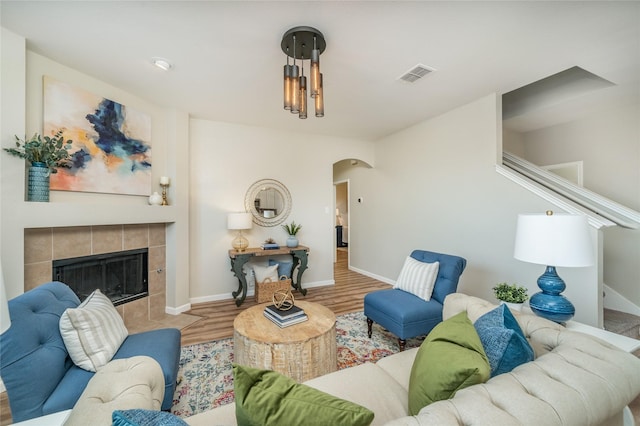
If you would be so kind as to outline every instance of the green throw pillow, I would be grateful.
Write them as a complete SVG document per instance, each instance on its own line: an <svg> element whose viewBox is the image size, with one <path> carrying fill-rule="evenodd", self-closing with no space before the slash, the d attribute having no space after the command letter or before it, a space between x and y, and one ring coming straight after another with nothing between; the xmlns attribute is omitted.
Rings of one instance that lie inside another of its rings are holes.
<svg viewBox="0 0 640 426"><path fill-rule="evenodd" d="M279 426L288 426L296 424L315 425L343 425L347 426L368 425L373 421L374 416L373 412L357 404L333 396L305 385L296 382L292 379L274 371L257 369L239 365L233 364L235 402L236 406L236 419L239 426L255 426L262 425Z"/></svg>
<svg viewBox="0 0 640 426"><path fill-rule="evenodd" d="M409 386L409 411L411 415L417 415L422 408L435 401L448 399L454 396L458 390L476 384L483 383L490 378L490 366L479 337L473 325L467 316L466 312L462 312L436 326L428 335L418 351L412 367Z"/></svg>

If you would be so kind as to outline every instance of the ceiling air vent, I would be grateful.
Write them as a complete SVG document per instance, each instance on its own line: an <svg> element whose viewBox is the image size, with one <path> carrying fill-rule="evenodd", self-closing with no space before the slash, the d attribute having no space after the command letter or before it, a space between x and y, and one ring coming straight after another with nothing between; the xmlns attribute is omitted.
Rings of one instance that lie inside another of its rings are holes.
<svg viewBox="0 0 640 426"><path fill-rule="evenodd" d="M399 80L407 82L412 83L424 77L436 69L420 64L418 64L401 76L400 75Z"/></svg>

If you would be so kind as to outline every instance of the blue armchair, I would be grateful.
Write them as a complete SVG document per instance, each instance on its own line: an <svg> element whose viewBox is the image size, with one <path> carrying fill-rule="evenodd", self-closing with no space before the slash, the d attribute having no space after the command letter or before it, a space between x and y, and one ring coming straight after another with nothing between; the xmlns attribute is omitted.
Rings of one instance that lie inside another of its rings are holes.
<svg viewBox="0 0 640 426"><path fill-rule="evenodd" d="M75 308L81 303L74 292L66 285L60 282L49 282L29 291L9 301L11 327L0 336L0 373L7 390L13 421L17 422L72 408L95 373L84 370L74 365L67 351L59 329L59 319L67 308ZM167 328L129 335L112 359L127 358L138 355L145 355L154 358L161 365L165 378L165 390L162 410L169 410L172 406L179 362L181 332L177 329Z"/></svg>
<svg viewBox="0 0 640 426"><path fill-rule="evenodd" d="M400 351L404 351L407 339L428 334L438 323L442 322L442 313L444 300L447 295L456 292L460 276L466 267L466 260L462 257L419 250L414 250L410 256L418 261L428 263L439 262L439 268L432 295L428 302L408 292L398 289L390 289L380 290L367 294L364 299L364 314L367 318L368 334L370 339L372 335L372 327L374 322L386 329L398 337Z"/></svg>

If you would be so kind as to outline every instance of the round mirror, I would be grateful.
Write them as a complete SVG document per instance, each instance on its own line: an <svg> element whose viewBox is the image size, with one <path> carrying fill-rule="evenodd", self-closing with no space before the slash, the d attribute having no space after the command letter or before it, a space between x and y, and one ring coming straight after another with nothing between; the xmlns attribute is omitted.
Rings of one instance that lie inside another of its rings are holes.
<svg viewBox="0 0 640 426"><path fill-rule="evenodd" d="M248 190L245 197L245 209L253 215L253 222L259 225L269 227L281 224L289 215L291 208L291 196L287 188L281 182L271 179L265 179L255 182Z"/></svg>

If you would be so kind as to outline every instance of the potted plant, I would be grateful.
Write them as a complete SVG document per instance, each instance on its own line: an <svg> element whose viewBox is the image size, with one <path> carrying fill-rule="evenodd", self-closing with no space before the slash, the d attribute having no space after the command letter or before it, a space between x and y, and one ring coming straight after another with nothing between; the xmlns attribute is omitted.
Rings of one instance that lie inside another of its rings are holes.
<svg viewBox="0 0 640 426"><path fill-rule="evenodd" d="M513 284L509 284L502 282L493 287L494 294L496 298L516 310L520 310L524 302L528 299L527 288Z"/></svg>
<svg viewBox="0 0 640 426"><path fill-rule="evenodd" d="M298 240L296 235L300 230L302 226L293 221L289 224L281 225L284 230L286 231L289 236L286 243L288 247L292 248L298 246Z"/></svg>
<svg viewBox="0 0 640 426"><path fill-rule="evenodd" d="M63 129L57 131L52 137L46 136L43 137L36 132L29 140L23 140L16 136L15 148L4 148L5 151L14 156L25 159L30 163L28 183L28 201L49 201L49 175L52 173L57 173L57 168L70 166L70 156L69 152L72 142L71 140L64 141Z"/></svg>

